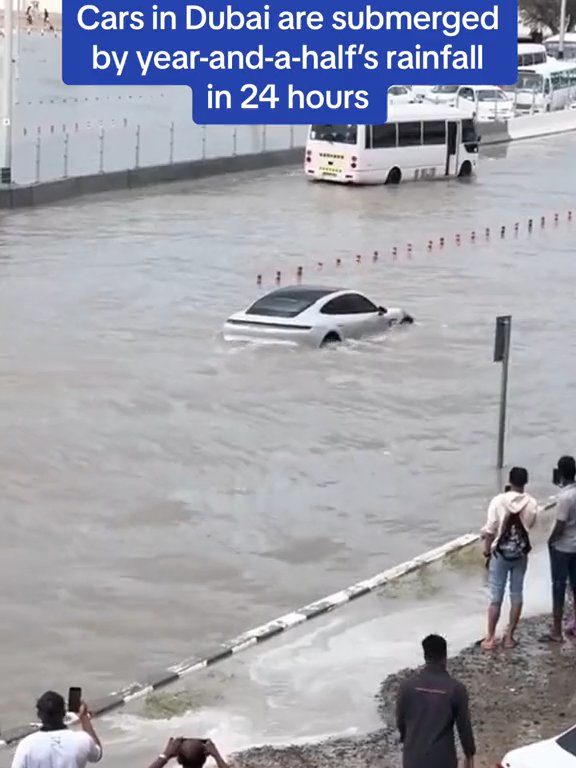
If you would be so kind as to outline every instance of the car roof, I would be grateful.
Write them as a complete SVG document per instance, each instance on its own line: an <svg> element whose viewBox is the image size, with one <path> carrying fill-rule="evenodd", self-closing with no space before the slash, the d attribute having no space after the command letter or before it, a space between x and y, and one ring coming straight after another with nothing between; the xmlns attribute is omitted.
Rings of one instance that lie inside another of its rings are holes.
<svg viewBox="0 0 576 768"><path fill-rule="evenodd" d="M300 294L309 296L312 295L316 295L316 301L326 296L346 290L341 288L316 286L312 285L295 285L280 288L266 294L267 297L289 295L296 295Z"/></svg>

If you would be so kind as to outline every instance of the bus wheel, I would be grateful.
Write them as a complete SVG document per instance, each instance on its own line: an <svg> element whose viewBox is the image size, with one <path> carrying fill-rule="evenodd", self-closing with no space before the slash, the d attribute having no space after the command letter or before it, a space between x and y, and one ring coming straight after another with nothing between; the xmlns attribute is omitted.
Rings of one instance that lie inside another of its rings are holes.
<svg viewBox="0 0 576 768"><path fill-rule="evenodd" d="M470 161L465 161L462 165L459 172L458 176L462 178L466 178L471 176L472 172L472 165Z"/></svg>
<svg viewBox="0 0 576 768"><path fill-rule="evenodd" d="M393 184L397 185L401 182L402 176L400 169L395 167L390 170L387 179L385 183L388 184Z"/></svg>

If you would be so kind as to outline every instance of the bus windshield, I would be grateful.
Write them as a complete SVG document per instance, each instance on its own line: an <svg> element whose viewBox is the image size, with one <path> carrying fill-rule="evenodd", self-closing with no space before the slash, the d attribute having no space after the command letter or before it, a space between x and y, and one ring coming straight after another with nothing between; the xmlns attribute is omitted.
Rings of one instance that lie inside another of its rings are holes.
<svg viewBox="0 0 576 768"><path fill-rule="evenodd" d="M357 142L357 125L313 125L310 134L310 140L325 141L332 143L341 143L355 145Z"/></svg>
<svg viewBox="0 0 576 768"><path fill-rule="evenodd" d="M515 88L518 90L523 90L541 92L544 90L544 80L543 76L535 73L527 72L518 72L518 80Z"/></svg>
<svg viewBox="0 0 576 768"><path fill-rule="evenodd" d="M432 88L433 93L449 94L456 93L459 87L458 85L437 85Z"/></svg>

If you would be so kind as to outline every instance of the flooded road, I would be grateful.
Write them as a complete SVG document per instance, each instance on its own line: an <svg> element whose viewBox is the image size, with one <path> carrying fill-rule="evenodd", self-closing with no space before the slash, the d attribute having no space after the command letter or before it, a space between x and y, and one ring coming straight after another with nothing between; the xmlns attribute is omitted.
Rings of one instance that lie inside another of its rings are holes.
<svg viewBox="0 0 576 768"><path fill-rule="evenodd" d="M147 673L478 527L496 482L495 461L499 368L491 362L495 315L514 315L507 460L530 467L536 490L548 496L551 468L561 452L573 450L575 352L573 226L566 223L518 236L426 252L422 247L430 238L493 228L572 207L576 183L572 170L576 137L568 136L511 146L507 159L484 159L477 181L354 190L306 184L298 171L230 178L3 215L0 236L0 410L4 524L0 547L0 600L3 608L0 723L27 719L33 697L44 688L81 684L92 696L110 691ZM269 348L231 349L218 338L224 318L256 297L255 275L294 274L301 264L307 279L356 286L386 304L403 306L418 319L416 326L381 339L323 352ZM354 254L377 250L383 255L378 264L354 264ZM415 244L413 256L389 257L392 245Z"/></svg>

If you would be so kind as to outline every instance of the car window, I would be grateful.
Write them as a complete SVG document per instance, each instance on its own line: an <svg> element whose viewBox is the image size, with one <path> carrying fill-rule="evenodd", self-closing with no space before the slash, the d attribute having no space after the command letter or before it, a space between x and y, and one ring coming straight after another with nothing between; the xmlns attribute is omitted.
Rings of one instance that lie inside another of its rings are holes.
<svg viewBox="0 0 576 768"><path fill-rule="evenodd" d="M251 315L267 316L289 318L295 317L300 314L311 306L317 301L332 292L328 290L309 290L303 289L292 291L285 289L281 289L265 296L255 302L245 313Z"/></svg>
<svg viewBox="0 0 576 768"><path fill-rule="evenodd" d="M337 315L373 313L378 311L378 307L366 298L358 294L346 294L346 295L338 297L328 302L321 310L321 314Z"/></svg>
<svg viewBox="0 0 576 768"><path fill-rule="evenodd" d="M569 731L561 736L556 740L557 745L570 754L576 757L576 728L574 728Z"/></svg>

